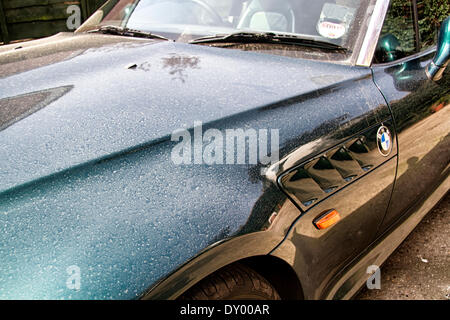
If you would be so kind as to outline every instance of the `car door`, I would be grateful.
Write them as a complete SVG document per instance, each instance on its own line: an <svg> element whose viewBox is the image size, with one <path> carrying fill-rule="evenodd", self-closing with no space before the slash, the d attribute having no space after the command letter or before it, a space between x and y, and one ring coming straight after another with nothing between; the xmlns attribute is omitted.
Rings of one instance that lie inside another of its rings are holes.
<svg viewBox="0 0 450 320"><path fill-rule="evenodd" d="M428 80L425 69L435 55L435 47L439 24L449 13L444 11L443 7L431 7L432 3L428 1L393 0L387 13L374 58L373 69L374 80L385 97L393 113L398 139L398 166L395 185L390 206L379 232L381 234L416 206L421 204L440 182L448 175L450 155L450 106L450 79L448 70L439 82Z"/></svg>

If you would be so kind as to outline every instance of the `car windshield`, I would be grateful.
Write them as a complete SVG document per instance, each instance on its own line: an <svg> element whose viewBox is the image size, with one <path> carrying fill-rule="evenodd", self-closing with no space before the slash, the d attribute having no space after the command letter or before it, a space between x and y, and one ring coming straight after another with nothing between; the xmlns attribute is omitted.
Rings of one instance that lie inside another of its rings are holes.
<svg viewBox="0 0 450 320"><path fill-rule="evenodd" d="M176 41L187 42L206 36L227 35L239 32L257 32L293 35L299 39L303 37L321 42L328 42L346 48L350 53L354 49L358 36L367 24L365 20L370 16L374 1L366 0L110 0L87 20L77 32L89 31L104 26L112 26L148 32L160 35Z"/></svg>

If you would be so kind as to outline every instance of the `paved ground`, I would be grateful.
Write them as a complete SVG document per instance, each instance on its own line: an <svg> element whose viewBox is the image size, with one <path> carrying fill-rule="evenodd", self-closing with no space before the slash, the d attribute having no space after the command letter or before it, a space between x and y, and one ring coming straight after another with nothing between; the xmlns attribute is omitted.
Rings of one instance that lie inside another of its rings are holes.
<svg viewBox="0 0 450 320"><path fill-rule="evenodd" d="M364 289L355 299L381 299L386 300L397 299L406 300L404 299L450 300L450 194L440 204L440 205L430 212L386 262L381 269L381 290Z"/></svg>

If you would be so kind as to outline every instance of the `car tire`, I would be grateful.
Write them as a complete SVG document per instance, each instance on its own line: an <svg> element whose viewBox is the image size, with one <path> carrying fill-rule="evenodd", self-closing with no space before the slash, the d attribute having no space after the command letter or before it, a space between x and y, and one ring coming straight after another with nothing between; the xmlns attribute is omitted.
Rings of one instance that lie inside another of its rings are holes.
<svg viewBox="0 0 450 320"><path fill-rule="evenodd" d="M179 298L182 300L280 300L281 298L273 286L262 276L246 266L242 264L235 264L226 267L209 276L190 289Z"/></svg>

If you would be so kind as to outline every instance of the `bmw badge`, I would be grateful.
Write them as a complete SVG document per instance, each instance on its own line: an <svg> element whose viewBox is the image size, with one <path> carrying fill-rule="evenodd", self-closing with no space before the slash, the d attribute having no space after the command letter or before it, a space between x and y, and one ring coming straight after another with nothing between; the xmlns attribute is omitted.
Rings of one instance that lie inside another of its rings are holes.
<svg viewBox="0 0 450 320"><path fill-rule="evenodd" d="M392 138L391 134L389 130L386 126L382 125L378 130L377 135L377 139L378 149L381 154L386 157L391 153L393 146Z"/></svg>

